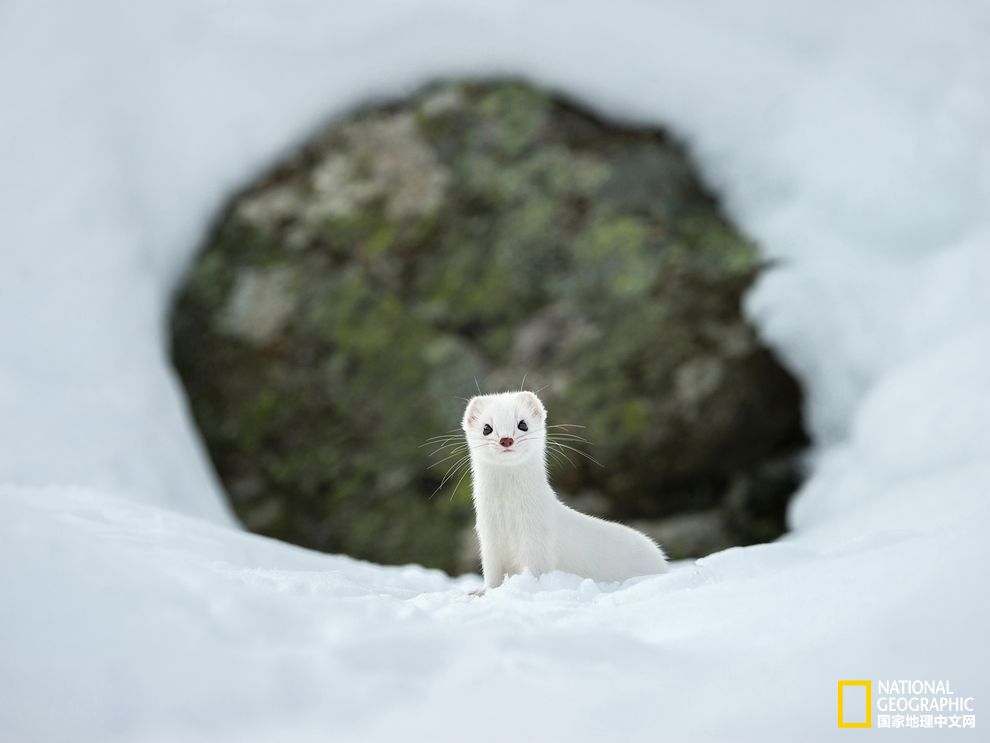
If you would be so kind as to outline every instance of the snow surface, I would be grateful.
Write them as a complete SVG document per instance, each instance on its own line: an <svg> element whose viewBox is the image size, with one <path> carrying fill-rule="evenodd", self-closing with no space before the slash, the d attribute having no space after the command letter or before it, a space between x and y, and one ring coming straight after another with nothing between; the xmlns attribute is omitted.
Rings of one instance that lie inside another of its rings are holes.
<svg viewBox="0 0 990 743"><path fill-rule="evenodd" d="M835 728L835 682L841 678L945 679L976 700L978 722L990 688L985 672L990 606L986 584L990 467L990 4L981 1L735 2L365 0L361 4L206 0L66 3L10 0L0 6L0 714L3 741L170 740L821 740L851 734ZM464 595L479 582L413 567L385 568L309 552L241 532L233 523L194 431L167 358L164 318L174 282L226 196L329 117L371 97L401 94L436 76L516 72L561 89L616 119L667 124L684 139L737 221L777 263L748 297L747 311L805 383L815 447L809 481L793 505L793 533L777 543L721 552L663 576L604 586L561 574L517 577L480 600Z"/></svg>

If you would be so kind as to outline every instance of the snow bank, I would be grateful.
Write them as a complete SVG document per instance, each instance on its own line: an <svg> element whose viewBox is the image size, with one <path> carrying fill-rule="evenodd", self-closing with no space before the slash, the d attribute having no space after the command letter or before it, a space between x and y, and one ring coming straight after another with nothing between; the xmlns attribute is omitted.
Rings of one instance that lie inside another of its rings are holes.
<svg viewBox="0 0 990 743"><path fill-rule="evenodd" d="M0 593L4 598L0 656L0 728L9 740L433 739L825 739L844 732L835 730L836 678L944 678L980 704L990 689L983 672L990 601L984 588L990 483L990 293L990 8L985 3L841 2L816 7L780 1L679 3L366 2L349 8L306 0L279 4L190 0L160 3L9 2L0 11L0 452ZM611 587L560 575L516 578L480 601L463 595L474 582L416 568L383 568L303 551L235 530L193 431L165 352L164 315L175 279L225 195L332 114L370 96L400 93L436 75L492 72L524 74L568 92L615 118L669 124L687 143L736 219L778 263L750 296L747 310L808 386L810 423L817 443L810 480L793 507L794 534L778 543L720 553L664 576Z"/></svg>

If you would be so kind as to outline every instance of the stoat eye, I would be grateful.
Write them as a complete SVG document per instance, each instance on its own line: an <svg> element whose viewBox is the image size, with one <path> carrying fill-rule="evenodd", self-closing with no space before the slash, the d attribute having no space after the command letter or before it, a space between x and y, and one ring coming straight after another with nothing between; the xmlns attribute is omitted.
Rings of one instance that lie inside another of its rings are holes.
<svg viewBox="0 0 990 743"><path fill-rule="evenodd" d="M487 424L483 427L483 435L488 435L492 433L493 429L491 425Z"/></svg>
<svg viewBox="0 0 990 743"><path fill-rule="evenodd" d="M519 430L524 431L528 431L528 426L525 421L526 420L520 420L517 426Z"/></svg>

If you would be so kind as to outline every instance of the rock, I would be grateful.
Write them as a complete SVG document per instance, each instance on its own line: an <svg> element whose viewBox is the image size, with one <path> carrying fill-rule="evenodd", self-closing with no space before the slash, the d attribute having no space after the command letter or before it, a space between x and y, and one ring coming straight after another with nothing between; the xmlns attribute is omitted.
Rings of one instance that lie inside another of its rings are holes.
<svg viewBox="0 0 990 743"><path fill-rule="evenodd" d="M465 467L452 447L421 447L426 438L456 429L464 402L478 385L490 390L526 386L542 390L553 423L578 424L584 428L557 428L551 456L552 479L565 498L587 501L610 518L660 520L687 512L719 513L727 543L771 538L782 529L784 508L798 478L780 475L803 445L799 389L741 317L739 300L760 269L754 247L727 221L680 146L663 132L611 125L547 91L515 81L435 85L413 99L370 108L334 123L231 201L186 278L172 315L174 357L206 444L235 509L250 528L304 545L384 562L417 562L450 570L465 563L462 534L473 519ZM678 539L684 544L713 545L718 539Z"/></svg>
<svg viewBox="0 0 990 743"><path fill-rule="evenodd" d="M630 524L658 542L670 556L677 558L704 556L727 548L737 544L737 539L727 524L725 517L720 509L711 509L704 511L685 513L654 521L638 520Z"/></svg>

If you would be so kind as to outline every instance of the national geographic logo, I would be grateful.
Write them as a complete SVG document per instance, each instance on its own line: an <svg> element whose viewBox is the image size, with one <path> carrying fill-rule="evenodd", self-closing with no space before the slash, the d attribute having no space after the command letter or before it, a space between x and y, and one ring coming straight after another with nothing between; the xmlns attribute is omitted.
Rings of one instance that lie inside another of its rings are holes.
<svg viewBox="0 0 990 743"><path fill-rule="evenodd" d="M872 685L870 680L839 680L838 685L838 728L870 728L872 723Z"/></svg>
<svg viewBox="0 0 990 743"><path fill-rule="evenodd" d="M881 728L960 729L976 727L974 698L956 693L949 680L876 680L876 696L873 680L839 680L837 692L838 728L872 728Z"/></svg>

